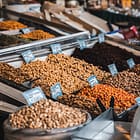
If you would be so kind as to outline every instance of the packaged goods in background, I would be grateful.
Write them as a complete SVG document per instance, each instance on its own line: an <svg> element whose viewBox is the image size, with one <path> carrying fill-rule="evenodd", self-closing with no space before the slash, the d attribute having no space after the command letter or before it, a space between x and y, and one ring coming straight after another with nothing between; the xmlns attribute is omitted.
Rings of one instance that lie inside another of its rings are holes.
<svg viewBox="0 0 140 140"><path fill-rule="evenodd" d="M64 95L59 97L58 100L59 102L72 107L77 108L84 110L85 110L90 113L93 118L97 117L100 113L101 115L101 111L96 102L93 102L93 100L91 100L85 97L72 94L68 94L70 95Z"/></svg>
<svg viewBox="0 0 140 140"><path fill-rule="evenodd" d="M16 112L11 114L9 118L10 119L9 121L12 128L32 128L30 129L42 128L47 130L51 130L61 128L67 128L79 125L84 123L87 121L88 117L86 113L81 111L81 110L67 106L57 102L52 101L47 99L42 99L44 100L41 100L31 106L28 106L24 107Z"/></svg>
<svg viewBox="0 0 140 140"><path fill-rule="evenodd" d="M137 102L135 100L136 96L127 92L120 88L116 88L109 85L103 84L99 84L95 85L93 88L87 87L82 89L78 94L79 96L83 96L90 99L94 102L96 102L96 99L100 99L104 106L108 109L110 106L110 100L113 95L115 101L114 104L114 108L116 113L122 113L120 112L124 111L129 108Z"/></svg>
<svg viewBox="0 0 140 140"><path fill-rule="evenodd" d="M140 75L135 74L137 73L126 71L124 71L119 73L113 77L110 77L103 81L103 83L110 85L117 88L122 88L124 90L137 96L140 96Z"/></svg>
<svg viewBox="0 0 140 140"><path fill-rule="evenodd" d="M108 72L109 70L107 66L108 65L114 63L115 63L118 70L120 72L129 68L126 61L130 58L133 58L136 64L140 64L140 56L137 56L132 53L120 48L116 46L113 46L109 44L105 43L100 43L102 44L97 43L91 48L87 48L81 51L79 48L76 48L76 49L72 55L74 57L78 58L96 66L98 66L103 70L107 71Z"/></svg>
<svg viewBox="0 0 140 140"><path fill-rule="evenodd" d="M28 27L27 26L17 21L9 20L5 21L0 22L0 30L11 30L20 29Z"/></svg>

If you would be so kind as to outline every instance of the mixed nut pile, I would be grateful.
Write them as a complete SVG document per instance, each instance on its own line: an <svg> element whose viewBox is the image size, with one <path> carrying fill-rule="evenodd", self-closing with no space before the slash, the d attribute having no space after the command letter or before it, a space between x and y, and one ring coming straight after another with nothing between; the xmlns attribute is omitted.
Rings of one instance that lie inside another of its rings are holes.
<svg viewBox="0 0 140 140"><path fill-rule="evenodd" d="M140 75L137 75L137 74L133 72L132 72L125 71L121 72L116 75L112 77L107 78L103 83L108 84L112 86L117 88L121 88L130 93L132 93L138 96L140 96Z"/></svg>
<svg viewBox="0 0 140 140"><path fill-rule="evenodd" d="M16 112L10 115L10 124L12 127L13 128L30 128L34 129L37 128L41 128L49 130L60 128L66 128L76 126L84 123L87 121L88 117L86 113L81 111L78 109L67 106L57 102L52 101L47 99L43 99L36 103L31 106L27 106Z"/></svg>

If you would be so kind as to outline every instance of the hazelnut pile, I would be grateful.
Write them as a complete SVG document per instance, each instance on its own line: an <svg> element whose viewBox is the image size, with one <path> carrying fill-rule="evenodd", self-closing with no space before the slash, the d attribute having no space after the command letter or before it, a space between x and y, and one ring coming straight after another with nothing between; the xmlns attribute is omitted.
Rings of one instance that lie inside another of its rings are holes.
<svg viewBox="0 0 140 140"><path fill-rule="evenodd" d="M108 84L117 88L121 88L126 91L130 93L132 93L136 95L136 96L140 96L140 75L137 75L137 74L133 72L124 71L122 72L121 72L116 75L112 77L107 78L103 83Z"/></svg>

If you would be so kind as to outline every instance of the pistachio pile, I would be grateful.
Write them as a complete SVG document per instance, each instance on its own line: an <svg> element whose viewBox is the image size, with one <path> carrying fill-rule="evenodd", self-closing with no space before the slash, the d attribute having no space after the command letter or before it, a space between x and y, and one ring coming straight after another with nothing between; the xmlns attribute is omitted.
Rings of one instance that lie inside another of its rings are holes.
<svg viewBox="0 0 140 140"><path fill-rule="evenodd" d="M34 129L37 128L41 128L45 129L50 130L58 128L66 128L76 126L85 123L87 120L87 115L86 113L79 110L80 109L70 107L57 102L52 101L47 99L43 99L36 103L31 106L28 106L24 107L18 111L10 115L10 124L12 128L30 128Z"/></svg>

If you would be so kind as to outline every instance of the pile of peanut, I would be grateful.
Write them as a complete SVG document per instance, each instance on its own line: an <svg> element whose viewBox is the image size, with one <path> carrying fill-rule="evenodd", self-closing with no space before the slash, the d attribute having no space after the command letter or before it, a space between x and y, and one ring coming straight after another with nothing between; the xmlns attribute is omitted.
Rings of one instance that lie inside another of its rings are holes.
<svg viewBox="0 0 140 140"><path fill-rule="evenodd" d="M45 32L42 30L35 30L31 32L26 34L19 35L20 38L28 39L37 40L45 39L54 38L55 36L47 32Z"/></svg>
<svg viewBox="0 0 140 140"><path fill-rule="evenodd" d="M91 100L85 97L72 94L68 94L70 95L64 95L59 97L58 100L60 102L64 104L75 108L79 108L83 110L85 110L90 113L93 118L94 118L100 114L101 112L101 111L96 102L94 102Z"/></svg>
<svg viewBox="0 0 140 140"><path fill-rule="evenodd" d="M0 22L0 30L9 30L20 29L28 27L27 26L19 22L11 20L6 20L8 21L4 21Z"/></svg>
<svg viewBox="0 0 140 140"><path fill-rule="evenodd" d="M137 75L137 74L133 72L124 71L119 73L116 75L117 76L107 78L103 83L108 84L117 88L121 88L126 91L130 93L132 93L136 95L136 96L140 96L140 75Z"/></svg>
<svg viewBox="0 0 140 140"><path fill-rule="evenodd" d="M66 128L76 126L85 123L87 120L87 114L84 112L80 111L80 110L75 108L69 107L60 103L51 101L52 100L44 99L36 103L31 106L27 106L16 112L10 115L10 124L12 127L13 128L30 128L34 129L37 128L41 128L45 129L50 130L58 128Z"/></svg>
<svg viewBox="0 0 140 140"><path fill-rule="evenodd" d="M99 98L105 107L108 109L110 104L110 100L112 96L113 96L115 100L114 105L114 109L115 109L117 113L119 113L127 109L136 103L135 100L136 96L132 94L130 94L127 92L119 88L115 88L111 86L102 84L98 84L96 85L92 88L88 87L81 90L78 95L81 96L83 96L90 99L94 102L95 102L97 98Z"/></svg>
<svg viewBox="0 0 140 140"><path fill-rule="evenodd" d="M41 86L41 87L48 96L50 96L50 86L54 85L55 83L60 82L63 93L64 93L68 94L81 89L86 86L88 86L87 78L93 74L96 75L97 79L101 81L105 78L107 78L110 74L100 70L99 68L89 64L84 61L62 54L58 54L56 55L50 54L46 60L44 61L39 61L39 60L32 62L31 63L22 65L20 69L27 75L29 76L29 79L35 79L39 77L40 79L34 82L34 86Z"/></svg>

